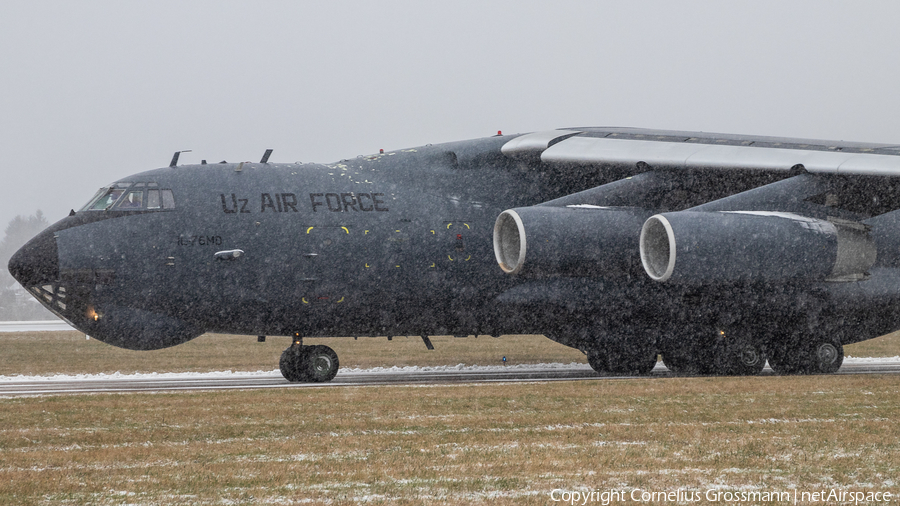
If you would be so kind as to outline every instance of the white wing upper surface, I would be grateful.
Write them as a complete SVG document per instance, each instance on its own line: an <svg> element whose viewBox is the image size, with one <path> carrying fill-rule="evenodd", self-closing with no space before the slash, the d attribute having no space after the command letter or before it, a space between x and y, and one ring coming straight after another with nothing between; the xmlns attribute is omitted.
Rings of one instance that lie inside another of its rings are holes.
<svg viewBox="0 0 900 506"><path fill-rule="evenodd" d="M896 154L885 154L863 151L875 151L880 148L840 147L840 143L832 143L838 146L825 148L820 145L810 149L783 147L756 146L752 140L739 145L696 142L696 138L688 138L694 142L582 136L578 130L558 130L524 135L512 140L503 146L502 152L510 156L527 154L538 155L543 162L591 165L635 165L643 162L654 168L667 169L736 169L788 171L801 164L807 172L816 173L881 176L900 176L900 157Z"/></svg>

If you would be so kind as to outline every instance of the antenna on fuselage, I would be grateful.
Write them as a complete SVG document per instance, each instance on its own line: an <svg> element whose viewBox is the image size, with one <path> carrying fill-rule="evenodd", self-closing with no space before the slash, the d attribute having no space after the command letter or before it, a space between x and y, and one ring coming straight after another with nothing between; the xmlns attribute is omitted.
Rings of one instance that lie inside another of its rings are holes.
<svg viewBox="0 0 900 506"><path fill-rule="evenodd" d="M180 154L186 152L191 152L191 150L184 150L180 151L176 151L174 154L169 166L173 168L176 167Z"/></svg>
<svg viewBox="0 0 900 506"><path fill-rule="evenodd" d="M266 149L266 150L260 162L261 164L265 164L267 163L269 158L273 151L273 149Z"/></svg>

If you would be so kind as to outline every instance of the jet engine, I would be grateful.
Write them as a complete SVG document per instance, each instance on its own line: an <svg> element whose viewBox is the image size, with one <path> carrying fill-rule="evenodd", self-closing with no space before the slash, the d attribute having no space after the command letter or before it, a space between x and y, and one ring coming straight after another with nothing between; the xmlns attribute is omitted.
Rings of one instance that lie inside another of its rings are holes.
<svg viewBox="0 0 900 506"><path fill-rule="evenodd" d="M640 257L646 273L656 281L709 283L714 282L811 280L848 281L863 279L876 258L876 248L865 225L842 220L821 220L790 213L751 211L703 212L682 211L651 216L643 225L640 236Z"/></svg>
<svg viewBox="0 0 900 506"><path fill-rule="evenodd" d="M626 269L638 258L637 242L643 221L652 213L641 209L575 205L564 207L536 206L511 209L500 214L495 223L493 239L495 256L500 266L505 272L513 274L566 274L591 275Z"/></svg>

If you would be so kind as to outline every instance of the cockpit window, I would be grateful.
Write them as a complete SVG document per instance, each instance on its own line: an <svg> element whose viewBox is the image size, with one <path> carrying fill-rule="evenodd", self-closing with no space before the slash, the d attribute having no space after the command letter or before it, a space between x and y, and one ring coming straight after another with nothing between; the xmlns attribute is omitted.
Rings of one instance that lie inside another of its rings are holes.
<svg viewBox="0 0 900 506"><path fill-rule="evenodd" d="M124 193L124 189L109 188L102 192L87 206L87 210L105 210L111 207L120 197Z"/></svg>
<svg viewBox="0 0 900 506"><path fill-rule="evenodd" d="M139 190L133 190L128 192L126 196L119 201L118 206L119 209L141 209L143 206L143 191Z"/></svg>
<svg viewBox="0 0 900 506"><path fill-rule="evenodd" d="M160 195L159 190L155 189L149 189L147 197L147 209L160 209Z"/></svg>
<svg viewBox="0 0 900 506"><path fill-rule="evenodd" d="M161 190L163 199L163 209L171 209L175 207L175 202L172 190L166 189L165 190Z"/></svg>
<svg viewBox="0 0 900 506"><path fill-rule="evenodd" d="M112 209L119 210L140 210L145 209L149 210L172 209L176 206L172 189L159 189L158 183L152 182L147 183L143 182L138 183L120 182L101 189L81 211L103 211Z"/></svg>

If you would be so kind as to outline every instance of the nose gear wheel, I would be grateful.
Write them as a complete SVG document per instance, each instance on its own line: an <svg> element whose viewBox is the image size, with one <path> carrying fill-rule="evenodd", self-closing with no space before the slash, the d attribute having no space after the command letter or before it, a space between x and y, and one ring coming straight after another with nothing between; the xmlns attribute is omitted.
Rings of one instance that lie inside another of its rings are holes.
<svg viewBox="0 0 900 506"><path fill-rule="evenodd" d="M285 378L292 382L327 382L334 378L339 368L339 362L336 352L329 347L324 345L306 346L295 344L288 348L282 353L279 363L280 371Z"/></svg>

